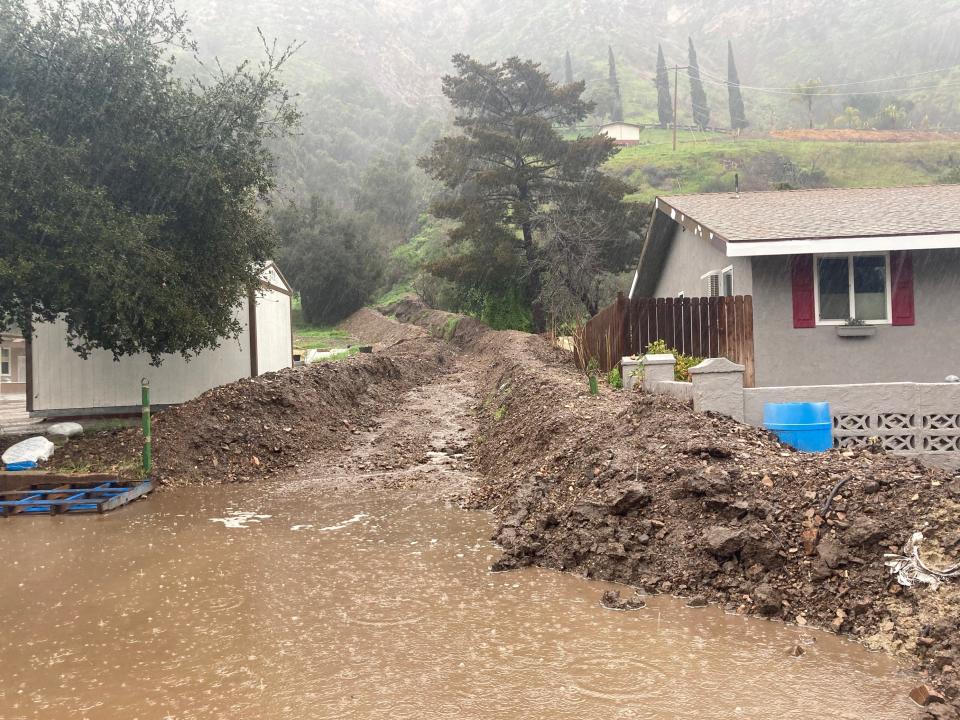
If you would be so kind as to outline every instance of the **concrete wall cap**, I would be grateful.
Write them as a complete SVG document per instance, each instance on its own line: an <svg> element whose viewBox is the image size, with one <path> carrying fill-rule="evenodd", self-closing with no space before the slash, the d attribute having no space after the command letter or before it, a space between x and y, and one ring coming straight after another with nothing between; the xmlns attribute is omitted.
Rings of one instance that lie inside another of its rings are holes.
<svg viewBox="0 0 960 720"><path fill-rule="evenodd" d="M693 375L707 373L729 373L738 372L742 373L746 370L744 365L737 364L724 357L718 358L709 358L694 367L689 368L689 373Z"/></svg>
<svg viewBox="0 0 960 720"><path fill-rule="evenodd" d="M642 361L643 365L674 365L676 361L675 357L671 354L648 354L643 356Z"/></svg>

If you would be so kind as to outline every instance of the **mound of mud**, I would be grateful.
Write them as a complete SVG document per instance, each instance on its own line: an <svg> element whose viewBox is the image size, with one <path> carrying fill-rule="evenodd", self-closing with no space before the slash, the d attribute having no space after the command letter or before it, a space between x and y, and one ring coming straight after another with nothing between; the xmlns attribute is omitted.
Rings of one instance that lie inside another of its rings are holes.
<svg viewBox="0 0 960 720"><path fill-rule="evenodd" d="M409 340L425 337L428 333L423 329L411 324L399 322L368 308L362 308L341 323L338 327L346 332L361 343L375 345L379 347L388 347Z"/></svg>
<svg viewBox="0 0 960 720"><path fill-rule="evenodd" d="M443 339L461 347L466 347L476 342L492 331L486 325L471 317L429 308L417 297L403 299L383 309L384 313L394 317L401 322L412 324L424 329L432 336Z"/></svg>
<svg viewBox="0 0 960 720"><path fill-rule="evenodd" d="M901 588L884 565L884 553L898 552L913 532L922 529L934 565L960 558L960 481L912 460L870 449L810 455L792 451L768 433L721 416L697 414L673 398L606 390L598 397L590 397L586 379L541 339L516 333L488 333L470 347L483 359L485 392L475 453L486 480L469 499L473 507L493 509L499 525L494 538L506 551L499 568L534 564L632 585L650 593L662 592L719 603L729 612L748 613L852 635L871 647L914 656L938 682L949 702L960 703L956 668L960 667L960 583L953 581L934 591L924 586ZM957 717L948 703L927 709L938 717Z"/></svg>
<svg viewBox="0 0 960 720"><path fill-rule="evenodd" d="M166 486L253 481L293 468L320 450L348 446L355 430L409 389L435 374L446 363L446 353L441 344L429 338L419 338L372 356L361 354L344 361L317 364L241 380L209 391L191 401L156 414L154 420L154 478ZM140 430L133 428L86 435L57 452L56 462L63 466L83 466L98 470L119 469L124 476L137 472L142 444Z"/></svg>

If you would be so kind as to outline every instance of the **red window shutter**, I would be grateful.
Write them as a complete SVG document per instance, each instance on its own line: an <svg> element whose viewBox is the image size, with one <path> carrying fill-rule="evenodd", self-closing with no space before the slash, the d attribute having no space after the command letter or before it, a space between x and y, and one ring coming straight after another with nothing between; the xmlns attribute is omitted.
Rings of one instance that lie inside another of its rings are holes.
<svg viewBox="0 0 960 720"><path fill-rule="evenodd" d="M794 328L811 328L816 327L814 287L814 268L812 255L797 255L792 257L792 295Z"/></svg>
<svg viewBox="0 0 960 720"><path fill-rule="evenodd" d="M908 251L891 251L890 256L891 278L891 288L892 324L896 326L911 326L915 324L915 311L912 254Z"/></svg>

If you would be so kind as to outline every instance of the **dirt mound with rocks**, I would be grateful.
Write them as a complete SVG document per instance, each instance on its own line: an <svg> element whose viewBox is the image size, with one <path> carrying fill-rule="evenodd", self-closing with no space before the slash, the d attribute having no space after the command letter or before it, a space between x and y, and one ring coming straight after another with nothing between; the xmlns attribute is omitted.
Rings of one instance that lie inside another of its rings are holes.
<svg viewBox="0 0 960 720"><path fill-rule="evenodd" d="M402 392L425 381L444 368L450 352L430 337L415 338L382 353L360 354L343 361L316 364L245 379L213 389L188 402L155 414L153 426L155 480L169 486L253 481L294 469L321 450L346 446L353 434L386 406L395 404ZM126 477L138 472L142 438L139 428L128 428L86 435L58 451L54 461L62 466L118 471Z"/></svg>
<svg viewBox="0 0 960 720"><path fill-rule="evenodd" d="M362 308L341 323L338 327L363 344L371 344L382 348L391 346L406 341L424 337L428 334L424 329L411 324L397 321L369 308Z"/></svg>
<svg viewBox="0 0 960 720"><path fill-rule="evenodd" d="M871 647L913 657L944 692L948 703L929 705L930 716L955 718L960 695L956 672L960 664L960 580L945 583L937 592L926 586L901 587L886 568L884 554L899 552L912 533L922 530L931 563L942 566L960 559L960 480L911 460L871 448L813 455L794 452L766 432L714 414L695 414L688 405L667 397L605 389L596 397L590 395L586 378L542 339L518 333L487 333L469 348L484 358L484 402L478 407L479 429L474 452L486 480L473 491L469 505L494 510L499 525L494 538L506 550L497 570L534 564L632 585L645 590L718 603L732 613L751 614L851 635Z"/></svg>

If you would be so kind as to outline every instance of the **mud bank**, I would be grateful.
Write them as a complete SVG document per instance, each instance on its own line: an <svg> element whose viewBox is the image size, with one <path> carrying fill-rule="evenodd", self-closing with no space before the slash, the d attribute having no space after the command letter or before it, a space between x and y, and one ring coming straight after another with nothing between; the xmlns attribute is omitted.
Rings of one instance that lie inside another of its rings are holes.
<svg viewBox="0 0 960 720"><path fill-rule="evenodd" d="M945 583L939 590L900 587L884 565L884 553L898 552L913 532L923 531L929 561L941 565L960 556L960 481L914 461L871 450L807 455L792 451L765 432L719 416L699 415L673 399L604 389L598 398L589 395L585 378L541 338L516 333L471 332L458 342L481 361L483 403L477 407L479 428L474 450L484 480L471 494L469 505L492 510L499 522L494 538L506 551L498 569L536 565L634 585L650 593L664 593L719 604L728 612L757 615L852 636L872 648L911 658L947 700L926 706L927 717L957 718L960 701L957 672L960 655L960 582ZM405 307L395 314L433 328L450 326L445 314Z"/></svg>
<svg viewBox="0 0 960 720"><path fill-rule="evenodd" d="M320 452L347 447L352 437L368 427L376 415L396 403L404 391L432 378L445 368L451 354L444 344L418 333L396 332L396 322L380 317L384 332L395 332L395 340L407 339L375 354L360 354L343 361L295 368L217 387L185 404L157 413L154 419L155 479L167 486L255 481L291 472ZM119 471L123 476L137 473L142 439L138 427L88 434L59 450L51 464L55 466Z"/></svg>

